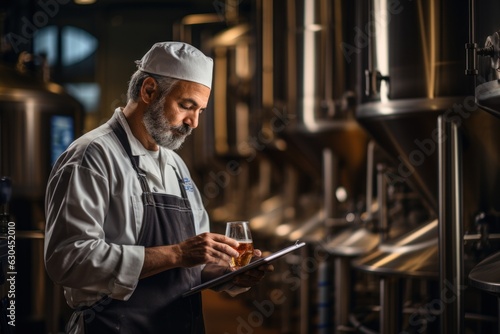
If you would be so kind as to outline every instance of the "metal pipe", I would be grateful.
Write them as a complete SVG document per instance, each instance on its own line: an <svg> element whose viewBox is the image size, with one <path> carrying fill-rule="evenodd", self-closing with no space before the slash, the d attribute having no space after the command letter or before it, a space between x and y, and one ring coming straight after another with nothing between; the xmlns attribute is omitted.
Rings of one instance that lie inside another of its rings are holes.
<svg viewBox="0 0 500 334"><path fill-rule="evenodd" d="M497 308L498 319L500 319L500 296L498 296L497 299ZM498 320L497 319L498 323L498 333L500 333L500 321Z"/></svg>
<svg viewBox="0 0 500 334"><path fill-rule="evenodd" d="M467 234L463 236L463 240L465 241L480 240L483 238L483 235L479 234ZM500 234L498 233L489 233L486 239L489 240L496 240L500 239Z"/></svg>
<svg viewBox="0 0 500 334"><path fill-rule="evenodd" d="M366 214L367 212L366 221L370 222L373 217L372 213L373 191L373 185L374 163L374 157L375 143L373 140L368 143L367 154L367 166L366 201Z"/></svg>
<svg viewBox="0 0 500 334"><path fill-rule="evenodd" d="M310 312L310 296L311 298L310 289L310 282L311 284L310 276L312 276L307 273L306 269L301 266L301 273L300 296L300 300L299 307L300 317L299 334L306 334L310 333L310 319L311 321ZM309 247L304 247L300 250L301 254L301 257L305 259L310 256Z"/></svg>
<svg viewBox="0 0 500 334"><path fill-rule="evenodd" d="M401 287L401 278L397 277L383 277L380 281L380 301L381 305L380 316L380 334L386 334L399 333L401 329L402 308Z"/></svg>
<svg viewBox="0 0 500 334"><path fill-rule="evenodd" d="M443 310L441 318L441 333L463 333L463 323L464 315L462 290L465 285L464 279L463 254L462 200L461 163L461 144L458 131L458 125L453 122L447 122L442 114L437 120L438 135L440 139L438 147L438 180L439 246L439 281Z"/></svg>
<svg viewBox="0 0 500 334"><path fill-rule="evenodd" d="M378 228L380 233L380 242L383 242L386 238L388 234L389 226L388 219L387 196L387 182L385 172L387 167L383 164L377 164L377 195L379 214Z"/></svg>
<svg viewBox="0 0 500 334"><path fill-rule="evenodd" d="M475 0L469 0L469 43L475 43Z"/></svg>
<svg viewBox="0 0 500 334"><path fill-rule="evenodd" d="M374 91L376 88L376 84L373 83L373 73L375 72L374 63L373 41L374 35L373 37L371 33L368 39L368 46L367 50L368 54L368 64L367 62L368 67L365 71L365 94L367 97L371 97L375 96ZM368 24L370 24L371 17L373 13L373 5L372 0L368 0Z"/></svg>
<svg viewBox="0 0 500 334"><path fill-rule="evenodd" d="M327 227L331 227L330 221L333 222L336 215L337 207L337 201L335 196L335 192L337 188L338 171L337 164L337 160L331 149L325 148L323 151L323 177L324 195L323 193L324 201L325 223Z"/></svg>
<svg viewBox="0 0 500 334"><path fill-rule="evenodd" d="M478 71L476 61L477 63L477 45L475 42L475 0L469 0L469 41L465 44L466 54L466 64L465 75L477 75Z"/></svg>
<svg viewBox="0 0 500 334"><path fill-rule="evenodd" d="M192 38L192 34L191 27L196 25L219 24L223 23L219 15L210 13L211 14L194 14L183 17L181 21L173 25L173 36L181 41L189 43L193 43Z"/></svg>
<svg viewBox="0 0 500 334"><path fill-rule="evenodd" d="M318 321L316 327L317 334L327 334L332 333L332 321L331 317L333 312L332 307L332 300L331 296L332 292L333 268L333 262L326 260L322 260L318 266L317 289L316 293L317 295L317 317Z"/></svg>
<svg viewBox="0 0 500 334"><path fill-rule="evenodd" d="M349 319L350 304L351 284L351 266L350 264L352 259L348 257L336 257L334 260L334 302L335 300L334 309L334 332L339 334L345 332L341 329L348 325Z"/></svg>

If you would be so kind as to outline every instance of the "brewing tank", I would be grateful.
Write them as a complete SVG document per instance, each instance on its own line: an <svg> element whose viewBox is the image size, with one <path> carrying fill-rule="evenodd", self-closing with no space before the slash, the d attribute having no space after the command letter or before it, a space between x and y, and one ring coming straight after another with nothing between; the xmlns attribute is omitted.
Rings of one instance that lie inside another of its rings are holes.
<svg viewBox="0 0 500 334"><path fill-rule="evenodd" d="M396 2L374 0L357 2L364 9L359 18L358 34L352 49L360 52L360 81L364 80L364 96L356 114L358 120L393 159L393 171L389 176L391 183L405 183L418 192L434 220L411 231L403 239L389 240L381 245L377 251L355 262L357 268L385 275L403 276L415 273L420 278L437 277L442 292L445 282L453 281L457 286L465 285L464 275L473 263L473 255L464 253L464 234L474 226L474 217L480 212L495 212L498 202L497 179L494 170L498 170L497 145L498 120L479 109L474 91L479 80L470 72L471 54L466 48L475 38L475 32L470 30L470 16L474 17L474 1L431 0ZM464 330L465 312L478 311L469 303L465 303L465 296L459 296L450 302L439 317L441 331L458 333ZM485 1L481 3L485 16L496 22L493 14L498 5ZM383 329L392 329L389 313L383 311L380 320ZM418 236L422 236L421 249L409 248ZM385 284L381 296L388 297L385 291L394 292ZM382 310L391 311L389 303L381 304ZM407 267L412 262L419 265L414 268Z"/></svg>
<svg viewBox="0 0 500 334"><path fill-rule="evenodd" d="M464 44L468 37L467 15L468 11L467 1L428 1L402 2L397 5L390 5L383 1L374 0L360 3L365 8L360 19L358 34L353 41L367 41L357 46L362 54L361 63L365 94L362 103L357 111L357 119L393 158L397 169L393 179L396 182L407 182L420 193L430 208L437 214L437 149L439 141L436 122L439 115L445 115L447 121L460 120L462 114L474 107L474 100L471 96L472 82L468 82L464 73L465 59ZM453 11L454 15L447 15Z"/></svg>
<svg viewBox="0 0 500 334"><path fill-rule="evenodd" d="M20 74L15 69L5 66L0 66L0 154L1 158L0 167L0 174L11 177L13 184L13 198L39 199L44 196L46 182L51 166L56 158L75 137L75 135L81 133L83 117L81 105L73 98L64 92L62 87L54 83L40 81L29 75Z"/></svg>
<svg viewBox="0 0 500 334"><path fill-rule="evenodd" d="M477 104L484 110L489 112L500 118L500 85L498 79L500 79L500 25L496 17L493 13L497 13L500 9L500 4L496 1L472 1L473 10L471 10L469 21L470 29L470 40L468 44L470 54L468 58L467 69L470 75L474 75L476 79L476 84L475 95Z"/></svg>
<svg viewBox="0 0 500 334"><path fill-rule="evenodd" d="M17 310L18 328L19 332L33 332L35 328L45 323L49 332L58 332L59 317L60 292L46 276L43 259L44 201L46 184L52 165L57 157L82 131L83 112L80 104L65 92L61 86L54 83L43 81L28 73L24 74L9 66L0 65L0 176L10 177L12 184L12 195L10 203L10 221L15 222L16 236L16 285L24 287L16 291L16 305L24 305Z"/></svg>
<svg viewBox="0 0 500 334"><path fill-rule="evenodd" d="M367 39L366 48L361 49L360 67L364 69L365 94L356 114L357 119L381 146L392 156L395 169L390 182L406 182L420 194L434 215L438 215L438 146L449 138L439 138L437 120L440 115L445 123L453 123L457 125L463 145L464 188L463 215L468 226L478 212L497 208L494 170L498 165L494 147L496 142L495 125L497 121L483 114L486 109L496 116L495 96L500 89L492 87L498 83L497 57L478 56L478 72L476 76L468 75L466 51L464 46L471 40L469 23L471 14L475 20L475 30L473 41L477 41L479 48L497 42L500 25L491 13L498 7L498 3L493 1L478 2L475 12L470 7L470 1L429 1L403 2L396 6L382 6L383 1L364 2L364 14L358 26L364 27L353 41L360 41L363 30ZM446 15L453 10L454 15Z"/></svg>
<svg viewBox="0 0 500 334"><path fill-rule="evenodd" d="M268 49L272 49L273 65L273 106L287 115L286 129L278 134L282 138L295 150L294 155L303 157L317 172L316 176L321 177L323 150L331 150L335 160L335 186L341 187L347 190L349 200L355 201L364 196L366 153L369 138L365 130L359 125L354 116L356 105L355 61L346 57L339 46L351 37L355 21L356 9L353 2L320 0L308 1L281 1L274 1L273 12L284 14L273 16L273 27L274 38L271 45L263 40L263 53ZM269 35L264 30L264 36Z"/></svg>

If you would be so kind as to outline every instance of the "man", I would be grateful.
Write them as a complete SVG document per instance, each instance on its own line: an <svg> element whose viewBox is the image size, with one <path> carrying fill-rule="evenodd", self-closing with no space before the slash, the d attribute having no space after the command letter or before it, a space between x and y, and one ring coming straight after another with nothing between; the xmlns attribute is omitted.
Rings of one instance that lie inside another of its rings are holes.
<svg viewBox="0 0 500 334"><path fill-rule="evenodd" d="M210 96L213 61L191 45L177 42L156 43L137 64L139 69L132 75L128 90L128 102L124 108L118 108L108 122L77 139L58 159L49 178L46 196L46 218L45 261L48 273L55 282L63 286L67 302L75 311L68 325L67 332L92 334L107 333L204 333L200 292L184 299L181 295L192 287L227 271L230 258L239 254L232 248L238 245L236 241L219 234L209 233L209 221L198 191L182 159L174 152L198 124L199 116L206 108ZM252 271L225 287L229 292L238 293L257 283L271 266Z"/></svg>

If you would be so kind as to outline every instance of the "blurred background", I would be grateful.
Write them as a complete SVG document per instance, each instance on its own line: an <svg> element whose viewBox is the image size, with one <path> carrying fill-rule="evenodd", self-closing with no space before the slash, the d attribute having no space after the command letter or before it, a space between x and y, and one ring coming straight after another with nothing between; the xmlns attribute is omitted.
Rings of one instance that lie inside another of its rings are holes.
<svg viewBox="0 0 500 334"><path fill-rule="evenodd" d="M213 231L223 233L226 220L250 220L255 247L272 252L300 240L308 246L275 262L275 270L257 287L235 298L207 291L203 293L207 333L499 333L500 272L498 268L500 194L500 87L499 2L491 0L349 0L1 0L0 11L0 156L2 239L0 252L3 314L9 314L7 240L9 222L15 222L16 250L16 327L5 325L5 315L0 333L62 333L71 313L60 290L46 275L43 262L44 194L48 174L55 159L75 138L107 121L116 107L126 104L126 87L136 61L157 41L174 40L192 43L214 59L214 79L209 108L180 152L191 170L211 218Z"/></svg>

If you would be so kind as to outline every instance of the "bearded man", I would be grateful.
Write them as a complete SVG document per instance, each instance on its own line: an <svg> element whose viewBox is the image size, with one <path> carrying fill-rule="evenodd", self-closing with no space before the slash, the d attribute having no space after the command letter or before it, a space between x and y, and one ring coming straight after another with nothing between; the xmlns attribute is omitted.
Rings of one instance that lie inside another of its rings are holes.
<svg viewBox="0 0 500 334"><path fill-rule="evenodd" d="M211 90L213 63L211 59L189 44L177 42L161 42L154 45L137 64L138 68L131 78L128 89L128 101L125 107L117 108L108 122L75 140L55 163L48 181L45 206L46 212L45 261L47 271L52 280L63 287L67 303L75 310L67 326L66 333L204 333L204 325L200 292L185 298L182 294L198 284L228 272L231 257L238 257L236 241L219 234L209 233L209 218L203 206L201 196L180 156L174 152L198 124L200 115L207 107ZM261 280L265 272L273 269L268 266L250 271L223 288L235 295L246 290ZM262 253L256 249L254 255L258 257Z"/></svg>

